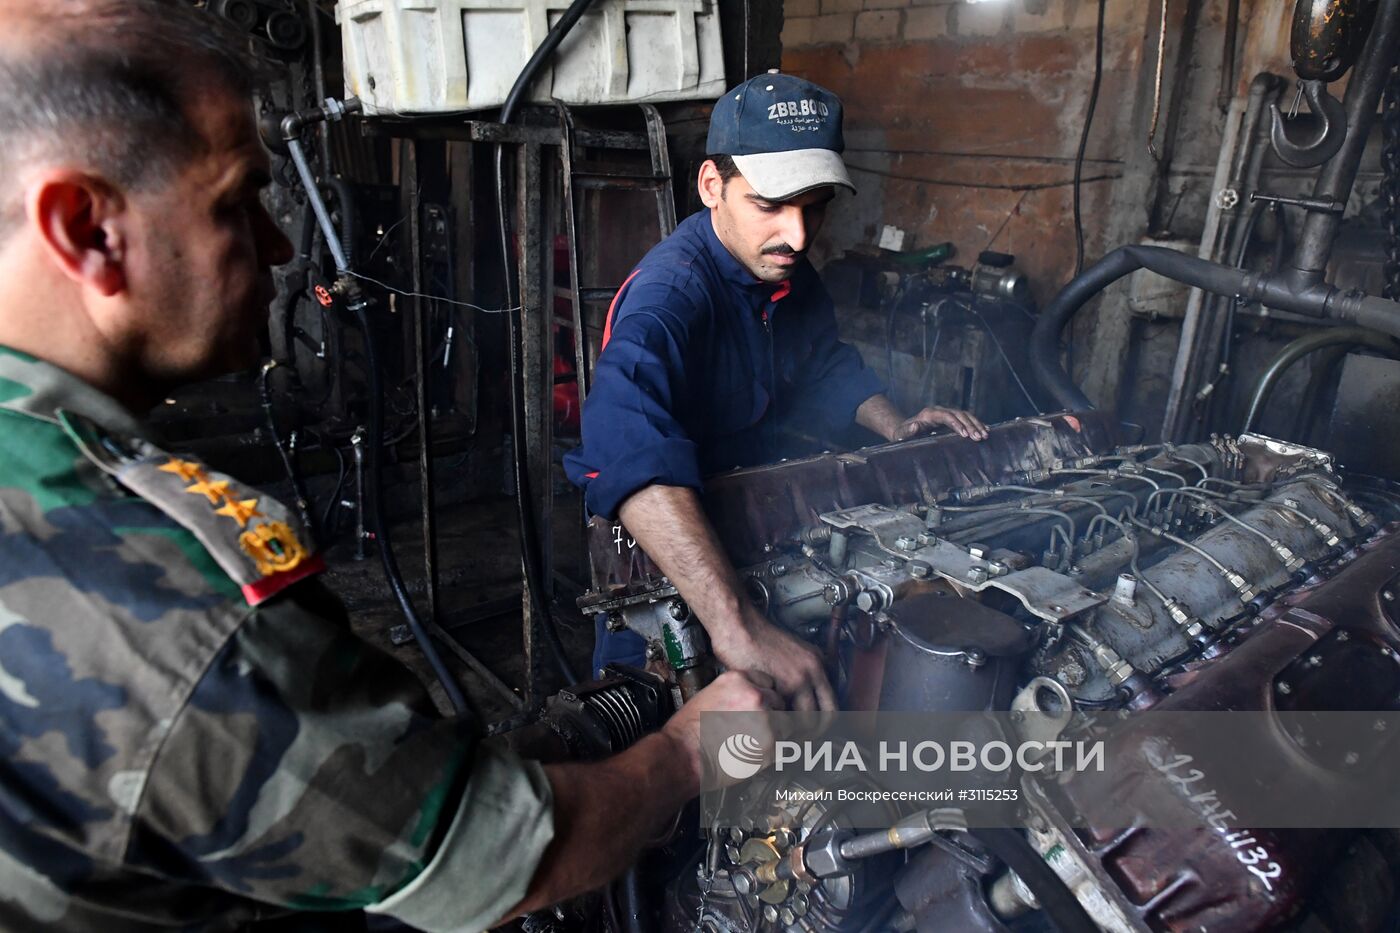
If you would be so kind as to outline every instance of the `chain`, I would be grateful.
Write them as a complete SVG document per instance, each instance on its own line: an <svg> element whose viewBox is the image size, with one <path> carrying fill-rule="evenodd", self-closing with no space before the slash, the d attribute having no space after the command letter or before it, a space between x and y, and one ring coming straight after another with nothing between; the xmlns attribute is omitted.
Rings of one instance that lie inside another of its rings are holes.
<svg viewBox="0 0 1400 933"><path fill-rule="evenodd" d="M1384 175L1381 187L1387 232L1384 272L1385 284L1383 296L1390 300L1400 300L1400 67L1392 72L1385 91L1382 116L1383 136L1381 160Z"/></svg>

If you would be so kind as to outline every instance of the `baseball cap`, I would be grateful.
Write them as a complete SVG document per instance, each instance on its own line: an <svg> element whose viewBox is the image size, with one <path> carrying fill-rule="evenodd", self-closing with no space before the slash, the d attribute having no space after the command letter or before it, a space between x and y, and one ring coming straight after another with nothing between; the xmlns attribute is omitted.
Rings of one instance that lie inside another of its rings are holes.
<svg viewBox="0 0 1400 933"><path fill-rule="evenodd" d="M725 94L716 104L712 114L707 143L708 154L732 156L737 168L760 197L779 202L821 186L839 185L855 192L843 160L842 107L838 97L818 84L773 70L748 80Z"/></svg>

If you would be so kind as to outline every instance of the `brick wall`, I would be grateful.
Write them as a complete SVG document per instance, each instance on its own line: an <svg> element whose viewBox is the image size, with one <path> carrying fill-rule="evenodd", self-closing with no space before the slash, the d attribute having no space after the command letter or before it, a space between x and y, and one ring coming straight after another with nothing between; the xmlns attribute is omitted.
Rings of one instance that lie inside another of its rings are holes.
<svg viewBox="0 0 1400 933"><path fill-rule="evenodd" d="M1092 77L1096 2L1090 0L785 0L783 70L810 78L840 94L846 106L847 159L860 194L842 199L831 213L824 249L827 256L876 239L881 224L893 224L914 232L916 246L952 240L966 263L987 247L1017 254L1042 303L1068 279L1074 261L1069 182ZM1105 74L1084 170L1084 207L1091 259L1102 248L1095 236L1128 145L1123 128L1132 103L1147 24L1148 4L1139 0L1107 0Z"/></svg>

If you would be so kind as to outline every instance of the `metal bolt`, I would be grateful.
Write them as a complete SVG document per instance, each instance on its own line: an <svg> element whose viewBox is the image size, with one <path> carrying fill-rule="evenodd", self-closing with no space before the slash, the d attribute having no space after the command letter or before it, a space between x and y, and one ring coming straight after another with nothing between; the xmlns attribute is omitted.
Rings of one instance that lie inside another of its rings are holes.
<svg viewBox="0 0 1400 933"><path fill-rule="evenodd" d="M756 879L754 879L751 872L746 869L740 869L733 872L731 876L731 883L736 893L740 895L748 895L752 893L756 886Z"/></svg>
<svg viewBox="0 0 1400 933"><path fill-rule="evenodd" d="M622 631L626 628L625 622L620 615L613 614L609 614L607 618L606 625L607 630L614 633Z"/></svg>
<svg viewBox="0 0 1400 933"><path fill-rule="evenodd" d="M1387 589L1387 590L1382 591L1382 597L1385 601L1390 602L1394 601L1395 595L1393 591Z"/></svg>
<svg viewBox="0 0 1400 933"><path fill-rule="evenodd" d="M675 621L682 621L689 616L689 610L687 605L684 600L677 598L669 601L667 608L668 613Z"/></svg>
<svg viewBox="0 0 1400 933"><path fill-rule="evenodd" d="M1317 655L1313 655L1308 658L1306 662L1309 667L1316 668L1321 666L1323 662L1322 656Z"/></svg>
<svg viewBox="0 0 1400 933"><path fill-rule="evenodd" d="M897 538L895 544L898 549L907 551L915 549L917 545L913 537L902 536Z"/></svg>
<svg viewBox="0 0 1400 933"><path fill-rule="evenodd" d="M968 553L972 558L980 560L985 558L989 550L986 545L973 543L968 548Z"/></svg>
<svg viewBox="0 0 1400 933"><path fill-rule="evenodd" d="M1349 766L1353 766L1359 762L1359 755L1355 752L1347 752L1343 759L1345 764Z"/></svg>
<svg viewBox="0 0 1400 933"><path fill-rule="evenodd" d="M1287 681L1281 681L1276 684L1277 692L1284 695L1289 695L1292 691L1292 687Z"/></svg>
<svg viewBox="0 0 1400 933"><path fill-rule="evenodd" d="M797 917L804 917L808 911L809 907L809 901L807 897L804 893L796 893L791 899L791 906L793 911Z"/></svg>
<svg viewBox="0 0 1400 933"><path fill-rule="evenodd" d="M928 577L933 572L930 564L918 560L909 562L907 569L911 576L917 579L922 579Z"/></svg>
<svg viewBox="0 0 1400 933"><path fill-rule="evenodd" d="M763 918L767 923L772 924L776 923L778 919L778 910L776 906L771 904L766 904L762 911Z"/></svg>
<svg viewBox="0 0 1400 933"><path fill-rule="evenodd" d="M788 571L787 565L781 562L775 562L770 566L769 571L770 575L774 577L779 577L785 575Z"/></svg>
<svg viewBox="0 0 1400 933"><path fill-rule="evenodd" d="M866 590L857 595L856 600L857 608L864 612L871 612L879 608L880 602L876 594L872 591Z"/></svg>
<svg viewBox="0 0 1400 933"><path fill-rule="evenodd" d="M1338 642L1345 642L1349 640L1349 634L1344 630L1339 630L1335 637Z"/></svg>
<svg viewBox="0 0 1400 933"><path fill-rule="evenodd" d="M725 852L727 857L731 863L738 864L741 859L741 852L737 845L731 843L726 845Z"/></svg>
<svg viewBox="0 0 1400 933"><path fill-rule="evenodd" d="M794 910L789 906L784 906L779 913L779 917L782 924L786 926L794 924L796 920L796 915Z"/></svg>
<svg viewBox="0 0 1400 933"><path fill-rule="evenodd" d="M975 584L980 584L985 582L988 578L988 573L986 569L981 567L971 567L966 574L969 581Z"/></svg>
<svg viewBox="0 0 1400 933"><path fill-rule="evenodd" d="M982 649L974 647L964 649L964 654L965 660L969 667L976 669L985 665L987 661L987 655Z"/></svg>
<svg viewBox="0 0 1400 933"><path fill-rule="evenodd" d="M1010 568L1006 563L999 561L991 561L988 565L988 571L993 576L1001 576L1007 574Z"/></svg>
<svg viewBox="0 0 1400 933"><path fill-rule="evenodd" d="M655 661L660 659L664 656L664 652L661 646L655 643L648 643L645 649L645 656L647 660Z"/></svg>

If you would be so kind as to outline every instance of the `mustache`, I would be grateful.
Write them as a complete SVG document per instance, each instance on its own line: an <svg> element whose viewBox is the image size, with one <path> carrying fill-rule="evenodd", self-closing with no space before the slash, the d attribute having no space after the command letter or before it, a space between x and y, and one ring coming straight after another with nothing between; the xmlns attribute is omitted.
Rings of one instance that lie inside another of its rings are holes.
<svg viewBox="0 0 1400 933"><path fill-rule="evenodd" d="M766 255L774 255L795 256L802 255L803 251L796 251L789 245L785 243L781 243L770 247L766 247L761 250L761 254Z"/></svg>

